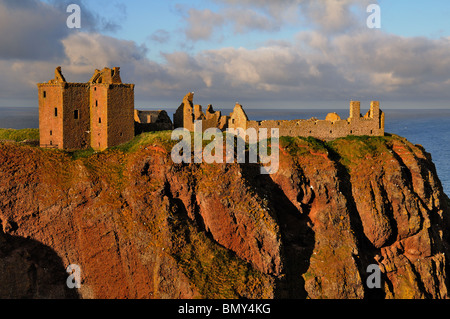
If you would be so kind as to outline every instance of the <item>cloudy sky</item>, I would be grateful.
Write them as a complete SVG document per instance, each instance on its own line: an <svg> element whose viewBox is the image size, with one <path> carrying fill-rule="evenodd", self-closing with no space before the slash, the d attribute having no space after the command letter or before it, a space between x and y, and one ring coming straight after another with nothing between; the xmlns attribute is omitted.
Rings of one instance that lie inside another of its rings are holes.
<svg viewBox="0 0 450 319"><path fill-rule="evenodd" d="M0 0L0 106L37 106L36 82L44 82L53 78L54 68L60 65L67 80L71 82L87 82L96 68L121 66L122 81L136 84L136 107L176 108L188 91L195 91L195 102L204 105L211 103L219 109L232 108L236 100L249 108L346 108L350 99L366 102L380 99L383 108L450 108L450 0L413 1L401 0L152 0L92 0L88 1L76 0ZM65 23L70 14L65 11L72 2L81 6L81 29L69 29ZM379 4L381 11L381 29L370 29L367 25L369 4Z"/></svg>

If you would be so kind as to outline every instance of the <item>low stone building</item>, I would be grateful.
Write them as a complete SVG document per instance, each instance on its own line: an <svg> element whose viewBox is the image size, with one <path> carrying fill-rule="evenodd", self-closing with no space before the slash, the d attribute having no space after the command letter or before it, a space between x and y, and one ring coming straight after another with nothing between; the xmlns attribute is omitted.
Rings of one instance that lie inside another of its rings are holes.
<svg viewBox="0 0 450 319"><path fill-rule="evenodd" d="M162 110L152 111L141 111L135 109L134 113L135 129L135 135L145 132L156 131L173 130L173 126L172 122L166 111Z"/></svg>
<svg viewBox="0 0 450 319"><path fill-rule="evenodd" d="M249 120L242 106L237 103L229 116L224 116L219 112L212 111L212 107L209 107L205 115L201 110L201 106L197 105L193 105L193 93L191 92L185 96L182 103L174 115L174 128L183 127L191 131L194 131L194 122L198 120L202 120L202 127L203 131L212 127L216 127L222 130L229 128L241 128L245 130L252 127L258 131L261 128L267 128L269 133L271 129L279 129L279 136L309 136L325 140L330 140L351 135L384 136L384 123L385 115L380 109L380 105L378 101L372 101L369 110L365 116L360 115L360 101L350 101L350 113L348 119L341 119L339 115L335 113L329 113L325 120L312 119L255 121Z"/></svg>

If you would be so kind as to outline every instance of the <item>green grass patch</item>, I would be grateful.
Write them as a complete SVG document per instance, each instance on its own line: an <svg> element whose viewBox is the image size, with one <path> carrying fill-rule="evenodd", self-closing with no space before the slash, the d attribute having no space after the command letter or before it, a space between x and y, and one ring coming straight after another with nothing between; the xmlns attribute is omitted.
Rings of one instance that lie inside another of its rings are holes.
<svg viewBox="0 0 450 319"><path fill-rule="evenodd" d="M18 130L12 129L0 129L0 140L9 140L17 142L21 142L27 140L39 140L39 129L22 129Z"/></svg>
<svg viewBox="0 0 450 319"><path fill-rule="evenodd" d="M341 138L328 142L327 146L335 153L339 155L341 164L349 168L352 163L356 163L367 157L373 158L387 152L389 148L389 143L391 143L392 137L363 136L346 136L348 137Z"/></svg>
<svg viewBox="0 0 450 319"><path fill-rule="evenodd" d="M290 155L294 157L310 154L310 150L317 153L323 153L328 155L328 147L327 143L321 140L311 137L293 137L281 136L280 139L280 145L289 152Z"/></svg>
<svg viewBox="0 0 450 319"><path fill-rule="evenodd" d="M201 294L203 298L212 299L218 298L225 299L248 298L268 298L272 293L271 289L272 285L270 276L264 274L254 269L251 265L240 259L232 252L218 245L208 238L204 232L197 231L191 222L179 218L175 215L171 222L171 230L173 246L172 253L175 258L187 276L193 283Z"/></svg>
<svg viewBox="0 0 450 319"><path fill-rule="evenodd" d="M91 156L97 152L91 148L87 149L70 151L67 151L67 153L71 158L71 159L75 160L83 158L87 158Z"/></svg>
<svg viewBox="0 0 450 319"><path fill-rule="evenodd" d="M125 153L133 152L144 146L156 144L163 147L170 152L171 148L179 141L171 141L171 135L172 131L159 131L155 132L148 132L142 133L136 136L130 141L121 145L110 148L112 150L119 150Z"/></svg>

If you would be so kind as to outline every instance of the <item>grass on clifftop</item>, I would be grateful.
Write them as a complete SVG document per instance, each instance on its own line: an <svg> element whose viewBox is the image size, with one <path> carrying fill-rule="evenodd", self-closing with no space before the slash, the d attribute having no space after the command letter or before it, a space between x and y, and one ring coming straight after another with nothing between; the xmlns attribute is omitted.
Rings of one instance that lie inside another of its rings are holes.
<svg viewBox="0 0 450 319"><path fill-rule="evenodd" d="M136 151L139 147L144 146L155 144L159 144L164 147L170 152L171 148L179 141L171 141L171 135L172 131L156 131L154 132L148 132L142 133L136 136L128 142L111 148L110 149L123 151L125 153Z"/></svg>
<svg viewBox="0 0 450 319"><path fill-rule="evenodd" d="M22 129L18 130L12 129L0 129L0 141L3 140L13 141L17 142L21 142L27 140L39 141L39 129Z"/></svg>
<svg viewBox="0 0 450 319"><path fill-rule="evenodd" d="M376 154L385 150L386 144L393 139L402 137L394 135L388 135L383 137L367 136L349 136L326 142L321 140L310 137L280 137L280 145L286 149L293 156L301 156L310 152L310 150L328 155L330 151L339 154L345 165L352 158L363 158L369 154ZM131 153L136 151L143 147L157 145L164 148L169 154L172 149L179 141L171 140L171 135L172 131L159 131L151 132L141 133L128 142L108 149L108 151L118 151L124 153ZM17 142L30 141L39 141L39 129L22 129L18 130L12 129L0 129L0 141L13 141ZM99 153L91 149L86 149L82 150L77 150L67 151L71 158L75 160L79 158L88 158L94 154ZM203 147L210 141L202 141ZM194 143L192 134L192 148ZM246 151L249 146L246 142Z"/></svg>

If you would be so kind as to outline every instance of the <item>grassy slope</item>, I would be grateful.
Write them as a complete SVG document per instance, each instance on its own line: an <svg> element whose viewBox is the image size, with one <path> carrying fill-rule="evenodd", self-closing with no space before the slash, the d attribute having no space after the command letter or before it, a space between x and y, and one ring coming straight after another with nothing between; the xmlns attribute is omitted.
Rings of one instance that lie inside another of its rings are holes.
<svg viewBox="0 0 450 319"><path fill-rule="evenodd" d="M21 142L25 140L39 140L39 129L23 129L19 130L9 129L0 129L0 141L3 140L8 140L12 141Z"/></svg>

